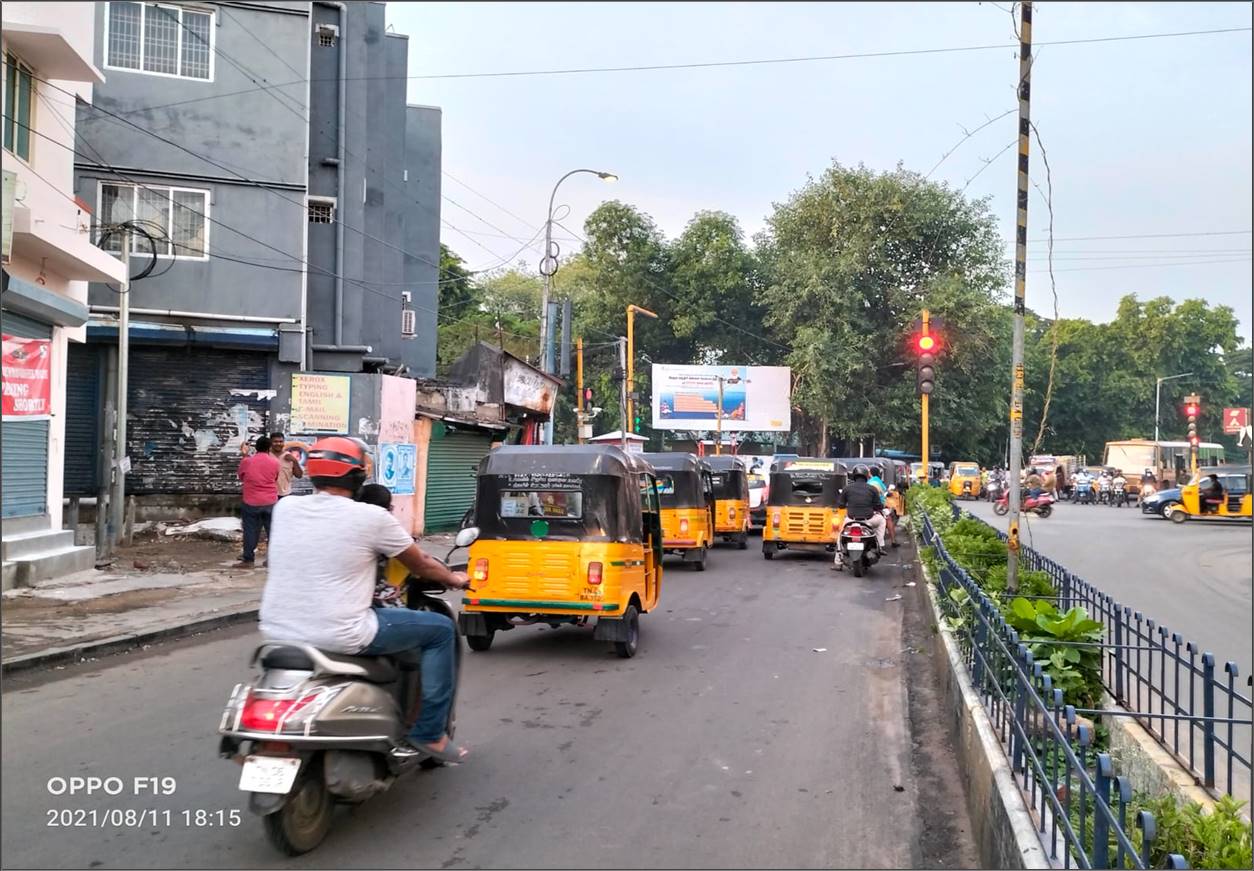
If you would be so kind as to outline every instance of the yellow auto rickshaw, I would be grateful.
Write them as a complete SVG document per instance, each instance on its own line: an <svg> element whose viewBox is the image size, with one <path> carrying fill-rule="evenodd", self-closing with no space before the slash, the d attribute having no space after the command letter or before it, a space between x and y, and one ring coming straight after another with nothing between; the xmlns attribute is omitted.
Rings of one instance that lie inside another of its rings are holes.
<svg viewBox="0 0 1254 871"><path fill-rule="evenodd" d="M1167 506L1162 513L1178 525L1190 519L1233 519L1250 520L1252 515L1251 492L1251 465L1238 466L1224 466L1211 469L1203 469L1187 484L1180 488L1180 499Z"/></svg>
<svg viewBox="0 0 1254 871"><path fill-rule="evenodd" d="M845 465L834 459L800 457L776 463L770 477L766 524L763 530L763 557L769 561L778 552L786 549L834 552L838 531L844 520L844 510L837 508L838 497L846 482L847 470Z"/></svg>
<svg viewBox="0 0 1254 871"><path fill-rule="evenodd" d="M663 453L646 453L641 456L655 469L660 500L664 552L679 555L698 571L704 571L708 552L715 538L715 501L712 469L705 460L689 453L667 452Z"/></svg>
<svg viewBox="0 0 1254 871"><path fill-rule="evenodd" d="M956 461L949 466L948 485L948 491L957 499L978 499L982 493L982 482L980 466L975 462Z"/></svg>
<svg viewBox="0 0 1254 871"><path fill-rule="evenodd" d="M745 462L738 457L723 454L705 458L712 472L715 501L715 532L726 541L735 543L740 550L747 549L750 524L749 481Z"/></svg>
<svg viewBox="0 0 1254 871"><path fill-rule="evenodd" d="M472 589L465 594L458 624L472 651L488 651L496 632L534 623L586 625L589 617L597 617L593 638L610 642L619 657L634 657L638 646L639 616L658 605L662 575L662 533L654 470L638 456L611 446L500 446L480 461L473 521L479 536L469 550L468 565Z"/></svg>

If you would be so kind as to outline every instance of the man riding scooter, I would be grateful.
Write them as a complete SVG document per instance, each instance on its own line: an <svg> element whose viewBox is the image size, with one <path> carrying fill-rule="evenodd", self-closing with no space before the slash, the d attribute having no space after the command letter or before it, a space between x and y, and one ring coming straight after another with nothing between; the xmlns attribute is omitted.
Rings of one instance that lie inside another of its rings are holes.
<svg viewBox="0 0 1254 871"><path fill-rule="evenodd" d="M884 542L885 519L883 515L884 503L880 495L879 490L869 484L870 473L867 465L859 464L854 469L847 484L838 497L837 507L846 510L845 521L855 520L871 528L874 532L879 549L883 552ZM833 570L843 569L841 549L837 547Z"/></svg>
<svg viewBox="0 0 1254 871"><path fill-rule="evenodd" d="M416 577L430 579L453 589L470 588L466 574L452 571L420 549L399 521L384 508L354 500L366 480L366 454L362 443L342 436L317 440L308 453L306 472L316 491L312 496L282 500L275 508L268 575L260 607L260 629L269 641L303 642L324 651L361 656L383 656L412 650L421 654L421 709L408 735L409 746L396 752L427 756L446 763L461 763L468 751L452 743L444 730L454 693L456 630L449 617L428 611L371 607L379 555L397 559Z"/></svg>

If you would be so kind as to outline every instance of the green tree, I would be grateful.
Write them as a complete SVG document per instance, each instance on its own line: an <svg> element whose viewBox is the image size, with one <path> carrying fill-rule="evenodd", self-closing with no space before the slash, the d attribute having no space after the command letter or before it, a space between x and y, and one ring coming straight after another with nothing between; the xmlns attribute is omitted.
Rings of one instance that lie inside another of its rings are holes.
<svg viewBox="0 0 1254 871"><path fill-rule="evenodd" d="M441 309L449 311L455 317L462 313L462 307L477 297L474 276L466 267L465 261L445 244L441 243L440 248L439 279L440 283L438 298Z"/></svg>
<svg viewBox="0 0 1254 871"><path fill-rule="evenodd" d="M933 443L952 456L994 455L1004 426L1009 370L1009 315L997 301L1007 276L1000 237L986 201L969 201L951 189L903 169L882 173L836 164L775 208L758 243L766 279L758 301L768 312L765 323L778 336L787 336L792 349L785 357L794 374L793 401L801 413L801 426L810 428L808 449L825 451L829 434L850 438L874 434L882 444L918 445L919 414L914 382L914 353L909 343L913 321L925 306L945 322L931 426Z"/></svg>

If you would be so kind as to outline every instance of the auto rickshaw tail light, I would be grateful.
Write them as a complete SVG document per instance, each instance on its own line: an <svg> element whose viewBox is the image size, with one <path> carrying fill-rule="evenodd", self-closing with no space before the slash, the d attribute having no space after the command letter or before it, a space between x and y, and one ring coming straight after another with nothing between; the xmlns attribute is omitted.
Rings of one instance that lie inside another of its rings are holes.
<svg viewBox="0 0 1254 871"><path fill-rule="evenodd" d="M781 522L781 516L780 512L772 512L772 527L775 529L779 529Z"/></svg>
<svg viewBox="0 0 1254 871"><path fill-rule="evenodd" d="M480 558L476 560L473 573L473 580L477 582L487 582L489 573L487 558Z"/></svg>
<svg viewBox="0 0 1254 871"><path fill-rule="evenodd" d="M679 525L679 531L681 535L687 534L689 530L689 521L686 519L681 519Z"/></svg>
<svg viewBox="0 0 1254 871"><path fill-rule="evenodd" d="M736 510L734 506L729 506L727 513L728 519L730 521L734 521L736 514Z"/></svg>
<svg viewBox="0 0 1254 871"><path fill-rule="evenodd" d="M588 585L599 585L602 581L602 576L603 564L600 562L593 562L588 565L587 580Z"/></svg>

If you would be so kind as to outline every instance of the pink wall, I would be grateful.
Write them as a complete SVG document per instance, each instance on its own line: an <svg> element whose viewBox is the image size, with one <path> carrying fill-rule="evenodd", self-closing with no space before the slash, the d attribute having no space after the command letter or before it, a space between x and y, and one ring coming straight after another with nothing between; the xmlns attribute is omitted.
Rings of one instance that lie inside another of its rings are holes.
<svg viewBox="0 0 1254 871"><path fill-rule="evenodd" d="M407 378L385 375L381 377L380 414L378 443L413 444L416 396L416 382ZM393 513L404 527L413 530L415 522L418 494L400 495L393 493ZM425 468L425 458L419 456L417 466Z"/></svg>

